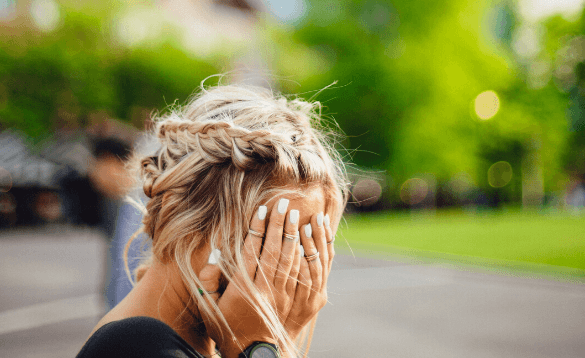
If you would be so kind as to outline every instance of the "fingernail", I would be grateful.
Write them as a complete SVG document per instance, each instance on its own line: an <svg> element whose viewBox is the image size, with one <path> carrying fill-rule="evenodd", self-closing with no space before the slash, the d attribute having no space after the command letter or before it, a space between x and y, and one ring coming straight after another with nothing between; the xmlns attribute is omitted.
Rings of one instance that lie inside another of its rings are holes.
<svg viewBox="0 0 585 358"><path fill-rule="evenodd" d="M328 214L326 216L325 214L324 221L324 222L326 226L330 226L330 218Z"/></svg>
<svg viewBox="0 0 585 358"><path fill-rule="evenodd" d="M260 220L264 220L266 216L267 211L267 207L265 206L260 206L258 210L258 217Z"/></svg>
<svg viewBox="0 0 585 358"><path fill-rule="evenodd" d="M298 222L299 216L299 211L297 210L291 210L289 214L289 217L290 223L295 224Z"/></svg>
<svg viewBox="0 0 585 358"><path fill-rule="evenodd" d="M319 213L317 216L317 223L319 227L322 227L323 226L324 216L323 218L323 213Z"/></svg>
<svg viewBox="0 0 585 358"><path fill-rule="evenodd" d="M215 249L211 251L208 261L208 264L217 264L221 255L221 252L217 249Z"/></svg>
<svg viewBox="0 0 585 358"><path fill-rule="evenodd" d="M280 199L278 206L278 211L280 214L284 214L286 211L290 200L282 198L284 199Z"/></svg>
<svg viewBox="0 0 585 358"><path fill-rule="evenodd" d="M307 224L306 226L305 224L305 235L307 238L311 238L312 236L312 231L311 224Z"/></svg>
<svg viewBox="0 0 585 358"><path fill-rule="evenodd" d="M300 255L303 256L304 256L304 248L299 242L300 250Z"/></svg>

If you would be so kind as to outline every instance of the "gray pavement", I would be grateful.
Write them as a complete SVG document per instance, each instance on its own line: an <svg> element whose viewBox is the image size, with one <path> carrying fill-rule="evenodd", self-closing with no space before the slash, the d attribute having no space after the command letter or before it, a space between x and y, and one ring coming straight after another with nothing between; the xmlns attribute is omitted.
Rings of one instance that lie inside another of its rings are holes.
<svg viewBox="0 0 585 358"><path fill-rule="evenodd" d="M562 282L549 277L542 278L504 275L473 268L434 263L413 264L404 259L386 258L357 258L338 253L329 283L329 303L320 313L311 350L312 357L585 357L585 279ZM54 227L48 230L0 233L0 357L74 357L102 313L99 291L105 258L106 243L95 233L89 230L75 230L65 227Z"/></svg>

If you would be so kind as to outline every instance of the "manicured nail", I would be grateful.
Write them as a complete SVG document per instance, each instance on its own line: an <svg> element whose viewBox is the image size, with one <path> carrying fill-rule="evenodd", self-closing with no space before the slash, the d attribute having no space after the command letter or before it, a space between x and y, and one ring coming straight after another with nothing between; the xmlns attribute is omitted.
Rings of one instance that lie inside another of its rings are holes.
<svg viewBox="0 0 585 358"><path fill-rule="evenodd" d="M330 218L328 214L326 216L325 214L324 221L325 224L328 228L330 225Z"/></svg>
<svg viewBox="0 0 585 358"><path fill-rule="evenodd" d="M305 235L307 238L311 238L312 236L312 231L311 224L307 224L306 226L305 224Z"/></svg>
<svg viewBox="0 0 585 358"><path fill-rule="evenodd" d="M217 264L221 255L221 252L217 249L215 249L211 251L208 261L208 264Z"/></svg>
<svg viewBox="0 0 585 358"><path fill-rule="evenodd" d="M278 211L280 214L284 214L286 211L288 207L289 201L288 199L283 199L285 198L281 199L280 200L278 204Z"/></svg>
<svg viewBox="0 0 585 358"><path fill-rule="evenodd" d="M264 220L266 216L267 212L267 207L265 206L260 206L258 210L258 217L260 220Z"/></svg>
<svg viewBox="0 0 585 358"><path fill-rule="evenodd" d="M289 214L289 219L291 224L295 224L298 222L299 218L299 211L297 210L291 210Z"/></svg>
<svg viewBox="0 0 585 358"><path fill-rule="evenodd" d="M324 216L323 218L323 213L319 213L317 216L317 223L319 227L322 227L323 226Z"/></svg>
<svg viewBox="0 0 585 358"><path fill-rule="evenodd" d="M300 253L301 257L304 256L304 248L299 242L300 249Z"/></svg>

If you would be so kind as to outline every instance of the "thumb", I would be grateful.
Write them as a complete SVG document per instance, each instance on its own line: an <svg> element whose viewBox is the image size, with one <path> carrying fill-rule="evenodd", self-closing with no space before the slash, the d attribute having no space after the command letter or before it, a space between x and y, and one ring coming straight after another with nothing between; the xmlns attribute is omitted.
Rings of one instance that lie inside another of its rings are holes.
<svg viewBox="0 0 585 358"><path fill-rule="evenodd" d="M214 249L210 254L209 259L207 265L204 266L199 275L199 279L202 284L202 288L199 293L204 297L214 299L212 300L217 301L220 295L217 291L219 288L220 283L219 282L221 275L221 271L217 263L220 256L220 250Z"/></svg>

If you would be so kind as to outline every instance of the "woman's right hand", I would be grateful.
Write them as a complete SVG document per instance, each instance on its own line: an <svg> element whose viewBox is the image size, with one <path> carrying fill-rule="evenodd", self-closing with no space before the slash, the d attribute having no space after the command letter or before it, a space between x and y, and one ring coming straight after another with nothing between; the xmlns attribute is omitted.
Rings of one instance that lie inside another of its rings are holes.
<svg viewBox="0 0 585 358"><path fill-rule="evenodd" d="M299 241L286 238L283 234L298 235L299 212L291 209L286 216L288 200L282 198L271 212L268 226L265 230L265 218L261 214L266 212L266 207L261 207L251 221L250 228L259 235L250 232L245 239L243 253L247 274L257 288L269 302L283 324L288 320L290 311L295 312L295 330L288 333L295 339L297 323L306 320L298 318L302 316L298 310L291 310L298 298L302 300L304 296L296 293L310 290L299 290L299 287L311 287L310 276L307 270L304 275L298 275L304 265L308 268L306 260L302 259ZM199 309L210 337L219 345L224 356L228 358L235 358L245 348L255 341L276 342L264 320L237 287L245 288L243 276L241 272L234 276L220 297L218 292L207 296L215 301L225 318L235 337L222 336L221 332L230 332L224 327L216 327L203 310ZM200 278L206 291L215 292L219 286L220 269L215 265L210 264L201 269ZM308 238L303 234L303 244ZM262 235L266 237L262 246Z"/></svg>

